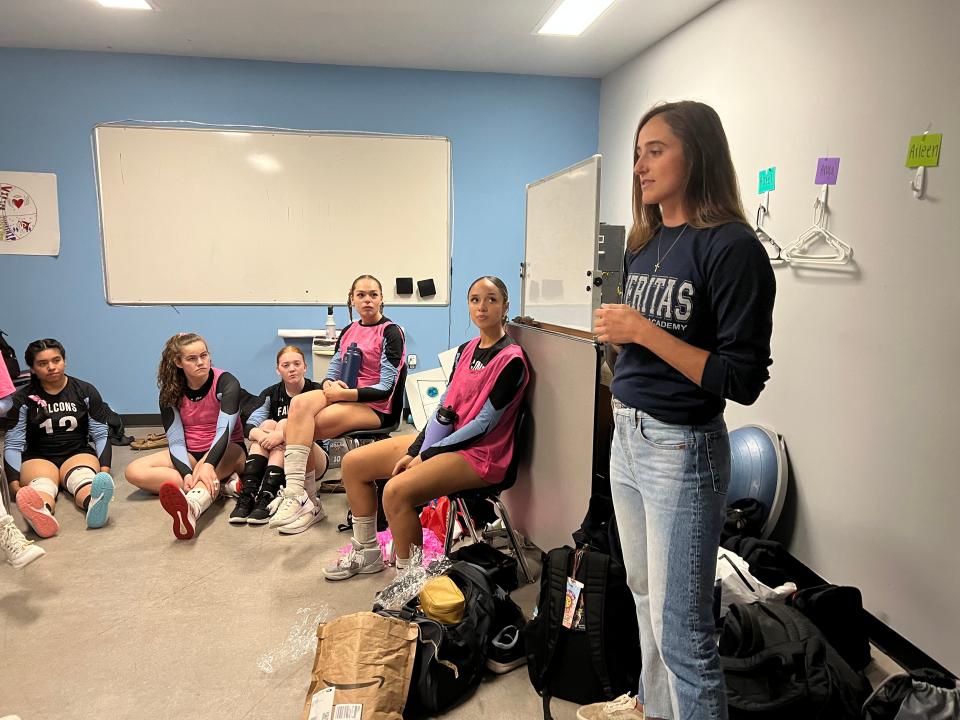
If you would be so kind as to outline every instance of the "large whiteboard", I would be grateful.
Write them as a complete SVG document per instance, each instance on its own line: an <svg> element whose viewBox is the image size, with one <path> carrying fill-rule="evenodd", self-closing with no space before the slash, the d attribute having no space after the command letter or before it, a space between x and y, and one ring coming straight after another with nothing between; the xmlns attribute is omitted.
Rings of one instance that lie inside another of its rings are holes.
<svg viewBox="0 0 960 720"><path fill-rule="evenodd" d="M596 251L599 227L600 155L595 155L527 186L525 246L522 292L522 314L533 317L538 321L588 331L592 328L592 312L600 297L600 288L593 284L597 263Z"/></svg>
<svg viewBox="0 0 960 720"><path fill-rule="evenodd" d="M100 208L106 299L113 304L344 304L352 279L367 272L381 279L387 304L447 305L450 297L450 142L447 138L287 131L178 128L107 123L93 128ZM395 296L395 277L433 278L437 291L435 297Z"/></svg>

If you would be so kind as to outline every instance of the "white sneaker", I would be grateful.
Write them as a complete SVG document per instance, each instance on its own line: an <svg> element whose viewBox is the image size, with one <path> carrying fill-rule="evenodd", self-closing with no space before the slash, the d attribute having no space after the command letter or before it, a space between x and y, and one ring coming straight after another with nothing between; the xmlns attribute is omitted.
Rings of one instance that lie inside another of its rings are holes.
<svg viewBox="0 0 960 720"><path fill-rule="evenodd" d="M312 512L306 512L301 515L295 520L285 525L279 527L279 533L284 534L297 534L303 532L313 525L321 521L327 517L326 513L319 500L312 500L313 509Z"/></svg>
<svg viewBox="0 0 960 720"><path fill-rule="evenodd" d="M287 494L291 491L286 487L282 493L282 501L271 519L269 523L269 527L276 528L289 524L303 515L314 511L314 505L307 493L303 491L298 494Z"/></svg>
<svg viewBox="0 0 960 720"><path fill-rule="evenodd" d="M238 474L234 472L221 484L222 493L227 497L234 498L238 498L240 494L240 489L242 486L242 481Z"/></svg>
<svg viewBox="0 0 960 720"><path fill-rule="evenodd" d="M340 558L334 566L322 569L326 580L335 581L347 579L357 574L367 574L379 572L385 569L380 548L378 543L371 547L365 547L354 538L351 538L352 548L348 554Z"/></svg>
<svg viewBox="0 0 960 720"><path fill-rule="evenodd" d="M34 542L26 539L18 527L14 523L11 515L7 515L0 520L0 547L6 556L7 562L17 569L21 568L45 554L44 549L34 544Z"/></svg>

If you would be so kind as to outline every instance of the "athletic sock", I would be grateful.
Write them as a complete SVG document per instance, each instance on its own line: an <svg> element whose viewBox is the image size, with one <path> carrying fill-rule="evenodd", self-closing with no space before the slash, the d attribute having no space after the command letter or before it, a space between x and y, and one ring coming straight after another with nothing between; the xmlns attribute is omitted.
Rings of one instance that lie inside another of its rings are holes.
<svg viewBox="0 0 960 720"><path fill-rule="evenodd" d="M258 490L266 469L268 460L266 456L256 455L252 455L246 460L242 475L241 492L253 494Z"/></svg>
<svg viewBox="0 0 960 720"><path fill-rule="evenodd" d="M358 516L354 515L352 519L353 525L353 535L357 542L367 547L374 545L377 541L376 534L376 515L368 517Z"/></svg>
<svg viewBox="0 0 960 720"><path fill-rule="evenodd" d="M303 445L287 445L284 454L284 472L286 476L286 490L284 494L288 497L304 494L305 472L310 448Z"/></svg>

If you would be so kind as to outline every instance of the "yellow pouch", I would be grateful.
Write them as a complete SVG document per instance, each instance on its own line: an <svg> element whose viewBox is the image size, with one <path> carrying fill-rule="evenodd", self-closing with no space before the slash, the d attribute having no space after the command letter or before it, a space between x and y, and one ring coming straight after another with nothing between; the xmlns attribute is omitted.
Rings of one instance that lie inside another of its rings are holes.
<svg viewBox="0 0 960 720"><path fill-rule="evenodd" d="M449 624L459 623L463 617L465 598L459 587L447 576L441 576L429 580L423 587L419 595L420 608L427 617L438 622Z"/></svg>

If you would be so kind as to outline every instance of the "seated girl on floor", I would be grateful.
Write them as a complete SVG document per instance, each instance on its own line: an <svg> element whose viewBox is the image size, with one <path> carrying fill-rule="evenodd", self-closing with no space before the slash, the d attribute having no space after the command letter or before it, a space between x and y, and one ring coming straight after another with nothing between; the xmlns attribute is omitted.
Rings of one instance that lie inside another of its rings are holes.
<svg viewBox="0 0 960 720"><path fill-rule="evenodd" d="M241 485L236 505L229 518L229 523L259 525L266 524L279 503L279 496L284 483L283 467L284 435L289 406L293 398L301 393L320 389L320 385L305 376L306 366L303 353L297 346L287 345L278 352L276 370L282 381L264 389L252 404L243 428L250 443L248 456L241 478ZM315 468L321 476L326 469L327 455L323 449L315 445L308 461L305 479L305 487L310 498L316 497ZM307 513L297 520L280 528L280 533L291 534L302 532L323 518L320 513Z"/></svg>
<svg viewBox="0 0 960 720"><path fill-rule="evenodd" d="M499 278L487 276L477 279L468 290L469 315L481 334L459 347L449 385L439 404L457 414L450 434L425 449L424 441L437 419L433 419L413 443L405 436L392 437L354 450L343 457L342 476L353 518L353 550L324 572L326 580L343 580L360 573L374 573L385 569L376 536L377 495L374 481L390 477L383 494L383 504L396 547L398 572L408 567L412 546L422 547L424 536L416 508L433 499L461 491L483 487L501 482L512 457L516 419L529 378L529 367L522 349L505 332L508 304L507 288Z"/></svg>
<svg viewBox="0 0 960 720"><path fill-rule="evenodd" d="M4 453L4 470L19 509L33 530L42 538L51 537L59 531L59 523L54 516L56 501L61 485L71 494L77 507L85 511L87 528L100 528L107 522L110 501L114 492L114 483L109 471L113 451L108 439L107 411L99 392L92 384L65 374L66 354L63 345L55 339L48 338L31 342L25 353L25 360L31 371L31 383L14 393L6 418L16 424L6 434Z"/></svg>
<svg viewBox="0 0 960 720"><path fill-rule="evenodd" d="M272 528L298 522L309 513L324 515L318 501L308 495L304 488L304 476L313 441L337 437L351 431L387 427L394 392L403 392L397 385L405 353L404 335L400 327L383 315L383 296L381 282L371 275L361 275L354 280L348 293L348 310L352 321L354 308L360 317L345 328L339 336L328 372L321 384L322 390L301 393L292 400L285 430L286 446L284 457L286 483L281 504L270 522ZM349 348L354 344L363 353L355 388L349 387L342 377Z"/></svg>
<svg viewBox="0 0 960 720"><path fill-rule="evenodd" d="M205 340L195 333L178 333L165 342L157 375L161 418L169 445L166 449L135 460L126 468L125 477L130 483L146 491L159 494L162 507L173 519L173 533L179 539L194 538L197 520L219 495L221 482L242 471L246 457L242 428L238 420L241 391L240 383L232 374L214 367Z"/></svg>

